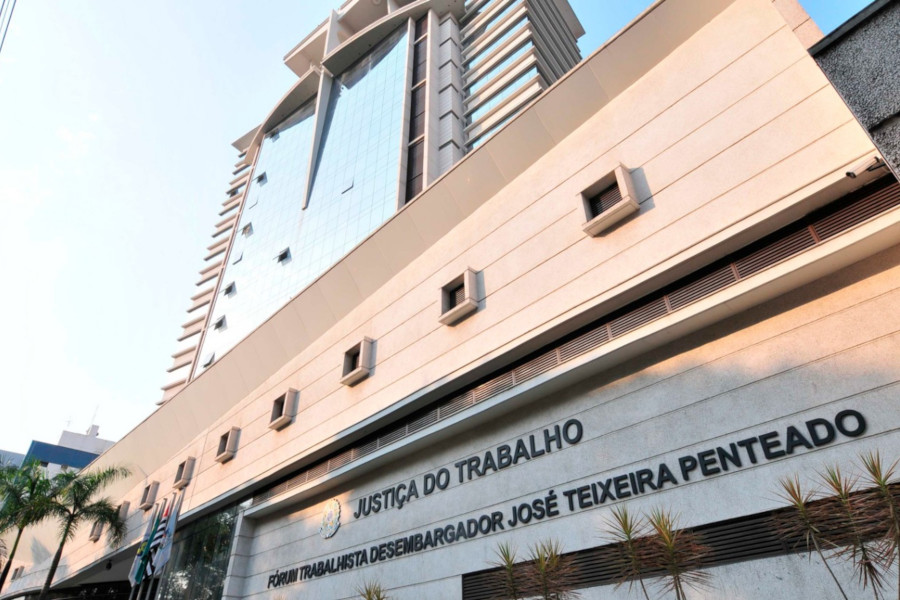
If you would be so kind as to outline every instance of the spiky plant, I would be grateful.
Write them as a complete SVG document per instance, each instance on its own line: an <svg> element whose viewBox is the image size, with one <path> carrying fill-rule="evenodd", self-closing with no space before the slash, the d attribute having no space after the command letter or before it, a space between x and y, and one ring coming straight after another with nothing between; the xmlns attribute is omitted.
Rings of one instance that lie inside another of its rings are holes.
<svg viewBox="0 0 900 600"><path fill-rule="evenodd" d="M806 491L802 488L799 478L796 474L791 477L784 477L779 480L781 488L779 496L788 502L794 510L789 517L778 522L781 535L787 539L798 538L803 539L807 548L814 549L833 580L844 600L848 600L846 593L830 566L822 549L825 543L824 537L818 519L818 511L811 509L815 494L811 491Z"/></svg>
<svg viewBox="0 0 900 600"><path fill-rule="evenodd" d="M884 559L872 537L875 530L870 523L876 522L866 502L853 494L856 484L856 479L843 475L838 466L828 466L820 475L826 489L835 498L842 534L835 544L841 546L834 554L850 560L864 589L871 587L876 600L880 600L885 583L883 570L885 569Z"/></svg>
<svg viewBox="0 0 900 600"><path fill-rule="evenodd" d="M502 570L503 576L503 600L520 600L522 596L520 588L521 584L518 580L518 574L515 568L517 553L516 548L507 543L500 543L495 552L497 558L492 564Z"/></svg>
<svg viewBox="0 0 900 600"><path fill-rule="evenodd" d="M578 598L579 594L572 590L572 580L573 570L571 558L563 555L560 542L554 540L539 541L530 548L529 583L527 592L529 596L536 595L543 600L568 600Z"/></svg>
<svg viewBox="0 0 900 600"><path fill-rule="evenodd" d="M359 595L360 600L387 600L390 598L386 595L386 591L380 583L376 581L368 581L357 587L357 592Z"/></svg>
<svg viewBox="0 0 900 600"><path fill-rule="evenodd" d="M631 591L636 581L639 585L645 599L650 600L646 587L643 580L646 569L644 558L641 546L646 546L645 532L646 524L642 518L634 518L623 504L612 509L612 518L606 521L608 529L610 530L613 541L617 544L622 556L623 564L616 587L620 587L627 582Z"/></svg>
<svg viewBox="0 0 900 600"><path fill-rule="evenodd" d="M647 567L664 571L664 589L675 593L676 600L686 600L685 587L697 588L706 584L709 578L708 574L697 570L702 563L702 559L708 552L708 548L701 544L694 533L688 530L679 530L677 526L677 516L665 509L657 508L650 511L646 518L652 532L646 558Z"/></svg>
<svg viewBox="0 0 900 600"><path fill-rule="evenodd" d="M887 564L892 565L900 554L900 500L891 487L891 482L895 479L898 460L885 468L880 455L877 451L867 453L859 457L863 466L865 482L874 490L870 496L876 508L878 520L887 524L887 531L884 537L882 548L882 555ZM897 583L898 599L900 599L900 564L897 565L898 579Z"/></svg>

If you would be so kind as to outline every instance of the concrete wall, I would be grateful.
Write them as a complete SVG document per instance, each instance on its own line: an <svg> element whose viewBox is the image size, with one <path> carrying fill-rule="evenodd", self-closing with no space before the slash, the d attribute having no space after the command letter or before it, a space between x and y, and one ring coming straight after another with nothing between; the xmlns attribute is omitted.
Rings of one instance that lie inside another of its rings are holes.
<svg viewBox="0 0 900 600"><path fill-rule="evenodd" d="M804 287L548 396L532 400L473 429L461 423L444 442L419 444L419 450L329 493L343 504L340 531L327 541L318 535L325 497L316 497L292 510L258 519L247 547L246 580L240 598L275 598L277 593L324 598L350 598L358 581L379 579L397 600L460 598L460 573L490 568L498 543L514 543L523 553L534 540L554 538L570 551L607 544L609 509L624 500L570 510L563 491L662 463L671 465L681 483L625 500L630 512L665 507L679 513L682 525L693 526L773 509L786 504L778 496L778 478L798 473L809 486L825 465L839 464L847 472L859 471L858 455L874 449L892 460L900 455L900 417L894 400L900 387L900 369L893 358L900 349L900 316L894 308L900 300L900 247L895 247ZM269 574L322 560L499 510L508 518L514 505L547 495L552 489L559 496L560 516L510 528L492 534L277 589L266 589ZM677 469L677 458L794 425L816 418L831 419L844 408L860 411L868 421L867 433L857 438L839 435L833 444L772 460L760 459L707 478L694 471L687 483ZM691 598L835 597L832 583L820 563L797 555L711 569L710 589ZM457 462L531 435L543 440L543 431L574 417L584 424L582 441L493 473L459 483ZM354 518L360 499L414 479L421 493L423 476L444 467L452 473L448 488L366 517ZM868 598L846 567L842 569L843 581L852 598ZM614 595L609 585L584 598L628 598L625 589Z"/></svg>
<svg viewBox="0 0 900 600"><path fill-rule="evenodd" d="M861 123L869 132L874 142L895 174L900 173L900 34L900 1L877 1L841 27L812 49L819 64Z"/></svg>

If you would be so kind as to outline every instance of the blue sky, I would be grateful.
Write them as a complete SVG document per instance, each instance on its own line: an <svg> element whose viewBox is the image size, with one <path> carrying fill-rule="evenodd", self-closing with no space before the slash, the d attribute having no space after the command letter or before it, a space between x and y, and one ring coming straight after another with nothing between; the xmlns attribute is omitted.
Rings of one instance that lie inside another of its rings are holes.
<svg viewBox="0 0 900 600"><path fill-rule="evenodd" d="M0 311L5 321L0 339L1 449L24 452L32 439L55 442L63 429L85 430L94 418L105 438L117 439L153 411L194 285L236 157L230 143L259 122L295 79L282 62L283 55L328 15L331 3L309 0L206 0L149 2L28 0L18 3L0 61L0 223ZM648 0L575 0L571 1L588 34L581 41L585 56L648 6ZM802 3L826 33L867 4L859 0L807 0Z"/></svg>

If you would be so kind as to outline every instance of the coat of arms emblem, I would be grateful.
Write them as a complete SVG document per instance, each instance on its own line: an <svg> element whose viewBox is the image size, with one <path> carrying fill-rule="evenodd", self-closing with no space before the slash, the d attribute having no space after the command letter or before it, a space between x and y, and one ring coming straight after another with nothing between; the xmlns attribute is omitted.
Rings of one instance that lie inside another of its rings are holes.
<svg viewBox="0 0 900 600"><path fill-rule="evenodd" d="M322 522L319 529L319 533L323 539L327 539L331 537L336 533L340 526L340 519L341 507L340 502L336 499L331 499L324 504L323 515Z"/></svg>

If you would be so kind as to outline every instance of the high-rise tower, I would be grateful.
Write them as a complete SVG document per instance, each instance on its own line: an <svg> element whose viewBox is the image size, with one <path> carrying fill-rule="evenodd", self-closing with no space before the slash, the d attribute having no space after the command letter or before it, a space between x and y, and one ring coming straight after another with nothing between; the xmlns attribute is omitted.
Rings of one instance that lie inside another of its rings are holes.
<svg viewBox="0 0 900 600"><path fill-rule="evenodd" d="M581 59L576 41L584 32L567 0L386 1L354 0L346 3L285 56L285 63L299 79L261 124L233 143L240 153L212 238L166 382L162 402L172 397L191 379L202 372L438 178L469 151L485 141Z"/></svg>

